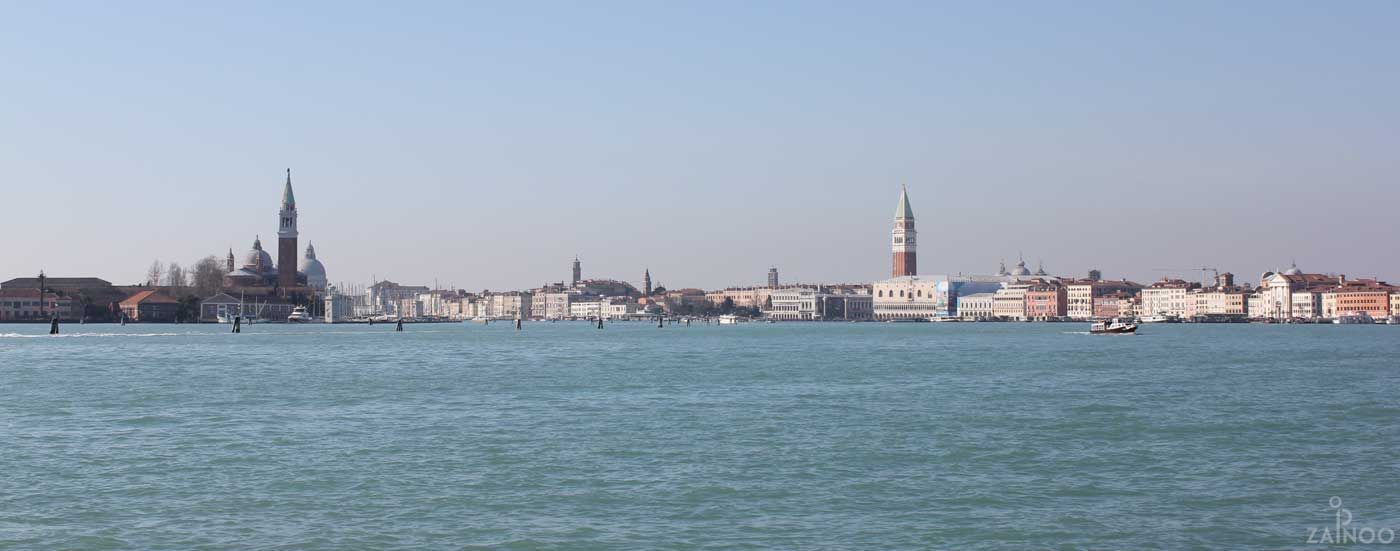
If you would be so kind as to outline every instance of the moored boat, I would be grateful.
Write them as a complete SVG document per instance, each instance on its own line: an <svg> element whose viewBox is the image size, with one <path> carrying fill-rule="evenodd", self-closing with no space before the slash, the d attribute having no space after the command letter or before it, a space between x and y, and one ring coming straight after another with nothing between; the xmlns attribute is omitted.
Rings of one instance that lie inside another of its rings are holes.
<svg viewBox="0 0 1400 551"><path fill-rule="evenodd" d="M1332 321L1335 324L1374 324L1375 320L1366 312L1353 312L1349 314L1340 315Z"/></svg>
<svg viewBox="0 0 1400 551"><path fill-rule="evenodd" d="M314 317L310 315L305 307L297 306L292 311L287 320L288 323L304 323L314 321Z"/></svg>

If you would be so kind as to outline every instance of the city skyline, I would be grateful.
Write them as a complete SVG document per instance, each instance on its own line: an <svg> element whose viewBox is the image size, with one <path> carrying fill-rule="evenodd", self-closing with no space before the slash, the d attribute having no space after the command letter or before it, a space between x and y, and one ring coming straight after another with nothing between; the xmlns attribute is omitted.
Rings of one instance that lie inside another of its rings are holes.
<svg viewBox="0 0 1400 551"><path fill-rule="evenodd" d="M1343 10L1299 4L1022 7L887 5L883 10L778 3L721 14L697 5L633 6L615 15L560 4L547 11L431 5L411 14L371 7L173 6L11 6L0 42L0 72L20 78L0 93L0 116L12 141L0 150L4 192L17 208L0 219L12 251L0 278L52 275L137 283L152 260L190 265L201 257L245 250L249 236L266 235L285 166L296 170L301 224L330 263L332 283L380 279L472 289L519 289L567 279L576 253L586 276L639 282L644 269L668 288L762 285L771 265L788 281L875 281L889 273L889 208L904 185L920 211L920 273L990 273L1019 254L1057 275L1079 276L1096 267L1107 277L1149 282L1167 275L1197 280L1203 266L1234 272L1242 281L1289 267L1400 280L1400 260L1364 247L1400 228L1383 208L1370 215L1359 202L1394 203L1400 113L1390 99L1400 83L1388 27L1400 8L1386 3L1352 3Z"/></svg>

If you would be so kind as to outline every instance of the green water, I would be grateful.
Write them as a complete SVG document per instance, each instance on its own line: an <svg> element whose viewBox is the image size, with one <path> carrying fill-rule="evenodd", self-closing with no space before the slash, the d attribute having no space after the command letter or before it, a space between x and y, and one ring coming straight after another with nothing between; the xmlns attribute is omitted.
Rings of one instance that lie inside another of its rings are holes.
<svg viewBox="0 0 1400 551"><path fill-rule="evenodd" d="M1400 326L1156 325L1135 336L1088 336L1082 324L761 324L656 328L648 324L527 323L520 333L504 324L479 325L341 326L249 326L241 336L210 325L70 325L55 339L42 326L0 325L0 548L29 549L627 549L1312 548L1307 539L1335 523L1329 497L1341 497L1355 527L1400 528Z"/></svg>

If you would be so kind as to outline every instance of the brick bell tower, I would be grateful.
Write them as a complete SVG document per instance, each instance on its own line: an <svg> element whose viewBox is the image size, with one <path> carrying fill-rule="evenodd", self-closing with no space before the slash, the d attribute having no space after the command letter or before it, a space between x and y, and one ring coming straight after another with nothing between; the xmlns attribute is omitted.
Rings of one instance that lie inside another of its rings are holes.
<svg viewBox="0 0 1400 551"><path fill-rule="evenodd" d="M285 290L291 288L297 287L297 267L298 257L297 236L297 211L290 178L290 169L287 169L287 177L284 189L279 217L278 246L278 286Z"/></svg>
<svg viewBox="0 0 1400 551"><path fill-rule="evenodd" d="M894 227L892 233L892 242L893 264L892 277L910 276L917 275L916 240L915 219L907 197L907 189L902 189L895 214Z"/></svg>

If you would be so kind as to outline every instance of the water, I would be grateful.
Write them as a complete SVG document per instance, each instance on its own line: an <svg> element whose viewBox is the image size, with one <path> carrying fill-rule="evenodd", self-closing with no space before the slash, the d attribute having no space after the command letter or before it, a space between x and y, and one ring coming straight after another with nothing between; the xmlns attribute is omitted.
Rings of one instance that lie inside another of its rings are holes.
<svg viewBox="0 0 1400 551"><path fill-rule="evenodd" d="M1136 336L1088 336L1083 324L762 324L655 328L648 324L527 323L523 332L499 325L344 326L249 326L241 336L211 325L67 325L58 339L42 335L47 326L0 325L0 549L382 549L461 548L556 549L1303 548L1335 519L1327 499L1338 495L1359 526L1400 528L1400 326L1155 325Z"/></svg>

